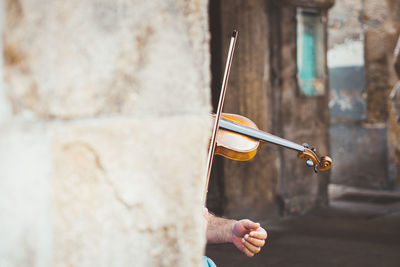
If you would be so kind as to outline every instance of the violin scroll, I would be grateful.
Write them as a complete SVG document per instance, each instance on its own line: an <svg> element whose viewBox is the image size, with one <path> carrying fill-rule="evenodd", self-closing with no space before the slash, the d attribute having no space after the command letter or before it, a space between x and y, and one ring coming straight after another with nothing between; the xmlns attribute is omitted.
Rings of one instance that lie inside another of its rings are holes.
<svg viewBox="0 0 400 267"><path fill-rule="evenodd" d="M319 160L315 149L309 149L305 144L303 152L299 152L298 157L305 160L308 167L314 167L314 172L328 170L331 168L332 164L332 160L330 157L326 156L321 157Z"/></svg>

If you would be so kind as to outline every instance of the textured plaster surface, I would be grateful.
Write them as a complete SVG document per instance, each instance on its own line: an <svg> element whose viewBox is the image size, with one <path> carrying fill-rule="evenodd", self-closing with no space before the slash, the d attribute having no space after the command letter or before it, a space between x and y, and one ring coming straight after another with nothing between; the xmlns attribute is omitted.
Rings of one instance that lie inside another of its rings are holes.
<svg viewBox="0 0 400 267"><path fill-rule="evenodd" d="M364 93L365 84L364 71L363 67L359 66L353 66L349 67L329 68L330 82L330 100L329 104L331 120L331 123L338 123L353 120L361 120L366 118L366 107Z"/></svg>
<svg viewBox="0 0 400 267"><path fill-rule="evenodd" d="M329 125L328 92L326 87L325 95L318 97L300 97L297 92L296 65L293 60L296 56L296 33L295 21L292 19L294 15L294 11L289 8L283 8L281 15L282 34L281 41L282 45L281 50L281 54L282 104L281 105L282 115L281 119L282 123L283 137L299 144L307 143L311 147L315 147L319 155L329 155L330 150L328 129ZM282 177L279 184L281 203L286 213L304 213L318 206L323 206L327 204L327 186L330 172L322 172L315 174L313 170L305 165L304 161L298 159L297 154L290 150L286 149L282 153ZM335 166L335 159L333 159L333 169Z"/></svg>
<svg viewBox="0 0 400 267"><path fill-rule="evenodd" d="M400 185L400 81L397 82L392 90L390 95L389 106L390 106L389 113L388 139L389 151L389 174L391 179L397 187ZM395 77L400 78L400 36L394 51L394 58L393 58L395 70ZM400 3L399 6L400 9Z"/></svg>
<svg viewBox="0 0 400 267"><path fill-rule="evenodd" d="M342 171L335 168L332 173L332 182L359 186L379 188L388 188L393 185L396 175L396 153L394 147L397 142L396 135L396 128L394 123L395 113L392 113L394 101L388 101L391 90L393 96L396 89L392 89L398 80L395 73L393 53L400 30L399 15L400 1L372 1L350 0L337 0L335 5L330 12L329 35L330 50L328 54L338 56L331 60L330 73L331 93L331 131L333 154L337 156L338 166L360 166L357 173L363 173L366 169L365 176L355 174L351 171ZM356 43L362 54L362 60L354 60L359 53L352 53L352 48ZM354 157L346 158L343 153L351 153ZM371 150L377 155L372 161L367 155L373 157ZM359 146L354 147L354 140ZM363 68L362 72L354 71ZM362 78L363 83L359 82Z"/></svg>
<svg viewBox="0 0 400 267"><path fill-rule="evenodd" d="M201 199L204 181L203 173L205 164L210 128L209 62L207 12L207 1L113 1L109 0L52 2L41 0L6 1L4 10L5 18L2 43L3 53L1 68L5 78L0 83L0 261L0 267L102 266L199 266L205 245L204 222Z"/></svg>
<svg viewBox="0 0 400 267"><path fill-rule="evenodd" d="M201 0L189 2L183 1L108 1L110 0L50 2L43 0L9 0L6 7L4 45L5 79L7 83L7 94L13 106L15 114L27 109L42 117L51 117L74 118L104 114L139 113L176 114L201 110L208 106L209 96L208 79L203 78L208 75L209 59L203 56L208 52L208 38L206 2ZM199 90L188 90L188 85L195 85ZM178 106L176 103L176 95L182 98ZM164 101L155 101L156 98Z"/></svg>
<svg viewBox="0 0 400 267"><path fill-rule="evenodd" d="M355 124L333 124L330 130L332 150L332 157L336 160L335 168L332 169L332 182L338 184L342 184L367 188L371 188L380 189L389 188L389 183L387 177L387 130L385 127L381 128L372 127L370 128Z"/></svg>
<svg viewBox="0 0 400 267"><path fill-rule="evenodd" d="M54 253L56 266L144 266L194 266L201 256L204 236L201 201L203 181L202 177L205 161L198 160L199 154L209 141L202 131L209 123L200 117L186 116L177 116L172 118L153 119L150 126L148 120L120 119L106 120L102 122L77 123L60 130L54 139L52 150L54 165L53 190L58 193L53 196L55 223L54 236L54 246L58 248ZM192 149L185 152L188 142L193 145ZM185 137L177 138L183 132Z"/></svg>
<svg viewBox="0 0 400 267"><path fill-rule="evenodd" d="M341 46L345 45L347 49L343 52L350 52L348 51L352 44L357 43L362 40L362 0L335 0L334 6L329 10L329 14L328 29L329 29L328 44L329 49L328 56L331 51L336 49ZM347 55L353 58L354 54L358 55L358 51L352 55ZM330 64L329 60L327 64Z"/></svg>
<svg viewBox="0 0 400 267"><path fill-rule="evenodd" d="M10 124L0 124L0 199L0 233L2 237L0 243L0 267L25 266L51 266L53 226L51 215L52 211L51 190L51 133L55 126L44 123L20 122L14 122Z"/></svg>
<svg viewBox="0 0 400 267"><path fill-rule="evenodd" d="M390 81L390 74L387 54L391 45L387 39L388 35L386 23L391 20L388 3L387 1L365 1L363 7L363 18L365 41L365 62L367 106L368 117L367 118L368 122L373 123L386 123L388 116L388 108L387 101L391 87L393 86Z"/></svg>

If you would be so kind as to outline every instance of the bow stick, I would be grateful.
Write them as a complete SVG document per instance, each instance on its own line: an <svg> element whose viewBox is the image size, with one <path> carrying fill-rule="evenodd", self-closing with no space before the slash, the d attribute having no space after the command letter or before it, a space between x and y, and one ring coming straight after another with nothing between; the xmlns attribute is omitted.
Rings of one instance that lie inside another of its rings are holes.
<svg viewBox="0 0 400 267"><path fill-rule="evenodd" d="M231 37L227 58L223 79L222 83L220 96L217 109L211 140L208 155L207 165L206 172L206 182L204 190L203 199L203 203L205 206L208 190L208 188L211 171L216 144L216 137L219 127L219 123L222 112L226 91L228 81L235 47L238 34L237 30L234 30Z"/></svg>

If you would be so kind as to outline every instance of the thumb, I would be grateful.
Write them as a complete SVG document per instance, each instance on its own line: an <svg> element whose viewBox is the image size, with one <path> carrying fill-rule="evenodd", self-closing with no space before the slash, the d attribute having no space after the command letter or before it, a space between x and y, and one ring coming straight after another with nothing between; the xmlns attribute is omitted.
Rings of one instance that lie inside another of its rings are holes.
<svg viewBox="0 0 400 267"><path fill-rule="evenodd" d="M255 230L259 228L260 226L260 224L249 220L245 220L243 225L244 225L245 228L249 230Z"/></svg>

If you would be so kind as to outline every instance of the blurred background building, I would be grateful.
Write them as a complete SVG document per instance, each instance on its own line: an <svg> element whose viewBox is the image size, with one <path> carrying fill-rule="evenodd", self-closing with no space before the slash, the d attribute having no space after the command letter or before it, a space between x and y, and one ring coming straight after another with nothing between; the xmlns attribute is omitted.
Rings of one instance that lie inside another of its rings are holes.
<svg viewBox="0 0 400 267"><path fill-rule="evenodd" d="M208 246L206 253L223 266L397 266L400 259L397 252L400 247L398 226L400 222L399 103L400 1L347 0L225 1L210 1L209 11L210 15L212 66L212 87L215 107L219 88L221 68L227 44L220 36L226 36L233 27L239 29L239 39L224 112L239 113L254 120L261 129L293 141L316 147L320 155L330 155L334 162L330 172L316 174L297 159L295 152L266 144L251 162L236 162L219 158L215 167L208 203L210 209L225 216L239 218L246 216L260 220L269 231L269 242L261 255L250 260L241 258L228 246Z"/></svg>
<svg viewBox="0 0 400 267"><path fill-rule="evenodd" d="M321 155L331 155L334 161L332 172L315 174L296 158L296 153L266 144L252 162L234 162L219 158L215 170L209 203L218 213L235 216L250 212L257 214L302 214L316 207L328 205L328 183L366 188L391 190L399 186L398 161L398 134L395 129L395 110L390 108L389 95L398 79L394 70L394 52L399 32L399 1L365 1L359 0L337 1L211 1L209 8L210 18L214 106L219 88L221 68L227 44L220 36L226 36L232 28L239 28L239 40L224 112L238 113L253 119L261 129L301 144L307 143L316 148Z"/></svg>

